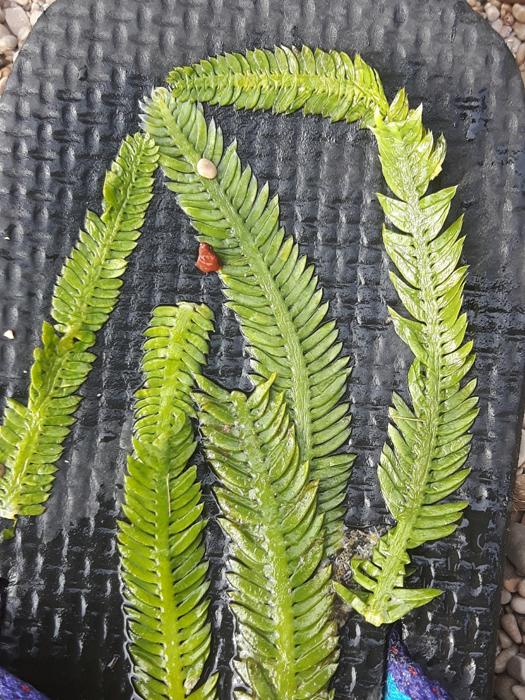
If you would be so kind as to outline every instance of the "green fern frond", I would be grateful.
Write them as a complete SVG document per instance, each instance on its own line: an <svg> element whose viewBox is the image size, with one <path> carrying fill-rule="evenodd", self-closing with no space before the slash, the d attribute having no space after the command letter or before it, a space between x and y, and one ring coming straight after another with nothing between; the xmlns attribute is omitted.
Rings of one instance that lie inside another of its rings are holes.
<svg viewBox="0 0 525 700"><path fill-rule="evenodd" d="M134 452L128 459L128 473L125 479L125 502L123 509L128 521L120 521L118 538L121 560L125 607L133 666L132 675L136 690L144 700L210 700L215 697L216 674L197 688L210 647L211 636L207 613L209 602L207 596L208 585L203 537L202 498L195 466L187 467L196 445L189 417L192 413L190 397L194 373L199 372L205 361L209 335L213 328L213 313L204 305L182 303L175 307L157 307L147 330L143 366L146 383L136 394Z"/></svg>
<svg viewBox="0 0 525 700"><path fill-rule="evenodd" d="M86 217L86 229L80 233L80 239L64 266L55 288L52 304L52 315L57 325L43 324L41 347L35 350L27 407L12 399L7 401L3 424L0 428L0 461L5 470L0 482L0 517L15 520L18 515L37 515L42 513L53 483L57 462L62 452L63 443L74 420L73 415L80 401L77 391L85 380L95 356L86 351L95 343L95 332L101 328L116 303L127 257L136 245L152 193L153 175L157 165L158 153L155 144L149 137L137 134L125 140L105 180L102 218L89 211Z"/></svg>
<svg viewBox="0 0 525 700"><path fill-rule="evenodd" d="M157 166L158 151L153 141L141 134L134 134L123 141L116 159L106 175L103 187L102 215L87 211L84 225L86 229L80 231L78 242L65 263L57 281L52 302L52 314L58 332L70 337L95 340L87 334L97 332L106 322L117 302L128 257L137 245L147 208L152 197L153 176Z"/></svg>
<svg viewBox="0 0 525 700"><path fill-rule="evenodd" d="M357 54L353 60L344 52L333 50L328 52L317 48L313 51L307 45L301 48L281 46L273 50L263 49L250 50L245 53L228 53L205 59L190 66L175 67L168 77L174 96L183 101L197 101L223 105L235 105L238 109L260 110L271 110L275 113L292 113L302 108L304 115L317 114L328 118L333 121L361 122L362 126L371 123L376 109L386 116L389 106L378 74Z"/></svg>
<svg viewBox="0 0 525 700"><path fill-rule="evenodd" d="M435 589L408 589L403 586L409 557L408 551L426 542L445 537L455 531L467 503L462 501L443 501L463 483L470 470L464 467L472 437L468 432L478 412L474 380L464 384L463 380L474 362L471 341L465 341L467 318L461 311L466 267L458 267L464 239L461 235L462 217L442 232L456 188L449 188L425 195L430 182L440 172L446 149L443 137L434 142L432 134L423 128L420 109L409 112L402 121L386 123L378 115L373 130L377 139L384 176L396 199L379 195L386 216L397 230L383 230L384 246L400 274L391 273L391 280L410 317L405 317L389 309L397 333L416 356L407 376L411 407L399 395L394 395L389 432L390 443L382 451L378 473L383 495L397 525L378 542L370 561L354 560L352 566L355 580L365 591L349 590L336 583L336 589L343 598L375 625L392 622L441 593Z"/></svg>
<svg viewBox="0 0 525 700"><path fill-rule="evenodd" d="M331 618L333 599L330 582L331 567L324 565L323 516L317 512L318 482L311 477L308 463L302 462L293 424L289 417L283 394L272 391L274 376L260 384L248 398L240 391L228 392L203 377L196 378L202 392L195 395L208 458L221 483L216 494L222 513L221 524L230 541L229 580L232 606L238 625L237 650L240 674L252 692L248 695L238 690L236 697L270 700L318 700L331 697L327 687L336 667L338 657L336 624Z"/></svg>
<svg viewBox="0 0 525 700"><path fill-rule="evenodd" d="M280 228L278 197L270 199L267 183L260 190L249 166L243 169L234 143L224 150L221 130L212 121L207 125L200 104L179 103L166 89L157 89L145 107L144 125L159 146L161 163L168 180L168 187L177 193L180 206L188 215L201 240L213 246L223 265L220 272L229 306L236 312L243 332L249 343L253 369L260 378L268 378L273 372L277 374L276 387L284 393L296 426L301 459L310 463L313 478L319 481L319 508L325 515L325 527L329 554L333 553L341 543L344 510L343 501L354 455L337 453L350 435L348 405L338 403L344 394L349 373L348 358L340 356L341 348L335 323L324 321L327 311L313 266L300 256L297 244ZM217 167L217 177L209 180L197 174L197 163L202 158L210 159Z"/></svg>

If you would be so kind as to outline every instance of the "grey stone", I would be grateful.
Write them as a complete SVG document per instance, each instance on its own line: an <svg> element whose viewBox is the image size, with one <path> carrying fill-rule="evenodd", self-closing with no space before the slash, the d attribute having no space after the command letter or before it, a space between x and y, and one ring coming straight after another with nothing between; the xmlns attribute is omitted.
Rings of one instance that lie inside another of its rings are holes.
<svg viewBox="0 0 525 700"><path fill-rule="evenodd" d="M511 659L518 654L518 646L512 643L511 646L507 648L502 650L497 656L495 662L495 674L501 674L506 670Z"/></svg>
<svg viewBox="0 0 525 700"><path fill-rule="evenodd" d="M515 617L512 613L507 613L501 617L501 627L516 644L520 644L522 639L522 635L518 626L517 621Z"/></svg>
<svg viewBox="0 0 525 700"><path fill-rule="evenodd" d="M525 525L521 523L513 522L510 526L509 536L507 546L507 556L516 569L519 574L525 573Z"/></svg>
<svg viewBox="0 0 525 700"><path fill-rule="evenodd" d="M503 630L499 630L498 633L498 638L499 644L502 649L506 649L511 647L513 643L511 639Z"/></svg>
<svg viewBox="0 0 525 700"><path fill-rule="evenodd" d="M521 579L517 575L515 570L513 566L506 560L504 564L503 585L504 588L511 593L514 593L517 589L519 585Z"/></svg>
<svg viewBox="0 0 525 700"><path fill-rule="evenodd" d="M505 674L506 675L499 675L495 680L494 689L496 698L499 700L516 700L516 696L514 694L512 689L515 685L515 680L509 676Z"/></svg>
<svg viewBox="0 0 525 700"><path fill-rule="evenodd" d="M513 655L508 662L506 669L509 675L518 680L520 684L525 684L525 655L521 654Z"/></svg>

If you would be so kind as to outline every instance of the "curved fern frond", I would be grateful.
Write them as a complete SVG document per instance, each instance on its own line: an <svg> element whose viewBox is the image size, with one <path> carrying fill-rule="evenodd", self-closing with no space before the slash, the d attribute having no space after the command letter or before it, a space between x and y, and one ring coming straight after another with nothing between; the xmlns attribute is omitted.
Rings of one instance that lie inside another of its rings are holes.
<svg viewBox="0 0 525 700"><path fill-rule="evenodd" d="M123 509L128 521L120 521L118 535L127 624L129 632L133 682L138 694L146 700L210 700L215 697L216 674L196 689L210 648L211 635L207 614L209 602L207 596L208 585L203 536L205 522L201 516L203 505L195 466L187 467L196 445L189 417L192 413L190 398L193 373L198 372L205 361L209 333L213 330L212 313L205 305L182 303L175 307L157 307L147 330L143 366L146 383L136 394L134 452L128 459L128 473L125 479L125 501Z"/></svg>
<svg viewBox="0 0 525 700"><path fill-rule="evenodd" d="M349 590L336 583L338 593L374 625L394 622L415 607L425 604L441 592L435 589L408 589L403 586L409 557L408 551L426 542L442 538L454 532L467 504L463 501L443 501L463 483L470 470L464 467L472 437L468 432L477 414L477 400L473 395L476 382L461 383L474 361L471 341L465 341L467 318L461 311L466 267L458 267L464 239L461 235L462 217L442 232L456 189L451 187L426 196L430 181L440 172L446 149L443 137L434 142L432 134L424 129L420 109L407 113L403 121L387 123L377 115L373 130L377 139L384 176L396 199L379 195L384 212L396 230L383 229L385 248L400 274L391 273L391 280L410 318L389 309L397 333L413 352L415 358L407 376L411 407L399 395L394 395L389 432L390 444L386 444L381 455L378 473L383 496L397 524L378 542L370 561L354 560L352 566L355 580L365 591Z"/></svg>
<svg viewBox="0 0 525 700"><path fill-rule="evenodd" d="M135 247L152 193L153 175L157 165L158 153L154 142L147 136L137 134L125 140L105 180L102 217L88 211L86 218L86 227L71 255L66 261L55 288L52 304L52 315L57 325L43 324L41 347L35 350L27 407L12 399L8 400L0 433L0 462L4 467L4 474L0 481L0 517L15 520L18 515L37 515L42 513L50 492L63 443L74 420L73 415L80 401L77 391L85 380L95 356L86 351L95 343L95 332L101 328L116 303L128 255Z"/></svg>
<svg viewBox="0 0 525 700"><path fill-rule="evenodd" d="M307 45L301 48L281 46L273 50L261 49L250 50L245 53L228 53L205 59L190 66L174 67L167 79L175 96L180 100L200 101L212 104L233 105L240 109L260 110L271 110L275 113L291 113L301 109L305 115L318 114L333 121L360 122L363 126L372 122L376 109L384 116L388 113L389 107L378 73L357 54L353 60L344 52L333 50L328 52L317 48L313 51Z"/></svg>
<svg viewBox="0 0 525 700"><path fill-rule="evenodd" d="M271 700L318 700L331 697L327 687L336 667L338 657L336 624L331 618L333 599L330 582L331 566L324 565L323 516L317 512L318 481L311 479L309 465L301 460L294 427L289 417L283 394L271 390L275 376L260 384L248 398L240 391L228 392L203 377L196 377L202 393L195 394L208 458L221 482L216 495L223 514L220 522L230 541L229 578L232 607L238 623L237 650L240 674L250 689L250 695L238 690L235 697Z"/></svg>
<svg viewBox="0 0 525 700"><path fill-rule="evenodd" d="M188 214L200 240L211 245L219 256L223 266L220 272L229 306L237 313L243 333L249 342L253 370L261 378L268 378L273 372L277 374L276 387L283 392L297 428L297 439L302 461L309 461L313 478L319 481L319 506L325 517L328 553L332 553L340 546L343 524L343 501L354 455L338 453L350 435L348 404L338 404L344 394L349 373L348 357L341 357L341 345L335 323L324 321L327 311L313 266L308 264L292 237L288 237L280 226L278 198L270 199L267 183L260 190L249 166L243 169L234 142L224 151L221 131L212 120L207 126L200 104L179 103L166 89L157 89L145 107L144 125L159 146L161 163L168 180L168 187L177 193L180 206ZM210 159L217 167L217 177L209 180L197 174L197 163L202 158Z"/></svg>

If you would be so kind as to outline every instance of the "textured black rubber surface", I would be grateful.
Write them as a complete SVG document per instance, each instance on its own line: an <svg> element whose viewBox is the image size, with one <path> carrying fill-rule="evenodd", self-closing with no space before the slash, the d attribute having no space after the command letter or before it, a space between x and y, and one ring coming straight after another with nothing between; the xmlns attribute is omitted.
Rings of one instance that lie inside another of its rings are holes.
<svg viewBox="0 0 525 700"><path fill-rule="evenodd" d="M443 597L406 620L407 641L412 653L449 687L458 700L491 698L491 678L503 542L522 405L525 335L524 282L525 266L525 113L521 81L505 44L459 0L256 0L58 0L39 23L20 55L0 106L0 193L1 197L0 278L0 383L5 392L25 398L31 354L43 318L47 316L54 279L76 236L87 206L98 208L103 174L124 135L137 126L138 99L163 78L171 65L186 63L218 51L291 43L359 51L381 72L389 96L406 84L413 104L423 100L428 127L446 134L450 151L439 185L460 184L457 208L466 212L464 258L472 267L465 296L476 346L481 403L470 462L474 472L462 492L473 504L456 535L420 550L416 581L446 589ZM209 371L233 386L239 383L244 354L234 317L222 309L218 281L201 276L193 266L197 246L186 220L160 182L144 235L128 269L121 303L97 342L98 363L83 390L85 397L45 517L20 523L15 540L0 547L0 570L5 582L0 661L57 700L119 700L131 697L124 643L114 534L130 425L130 398L141 380L138 369L142 330L154 305L184 298L209 302L218 315ZM241 157L281 195L283 221L315 262L354 367L350 391L354 418L353 447L358 456L348 497L348 524L354 527L384 523L384 509L375 477L375 464L385 436L388 403L393 386L403 389L409 356L386 319L386 303L397 303L387 277L388 263L380 241L382 217L374 193L384 187L371 134L311 118L249 114L216 109L227 137L237 136ZM353 614L343 632L342 664L336 680L337 698L371 700L380 697L384 659L384 631L371 629ZM232 631L219 571L222 542L212 526L208 545L215 563L213 616L223 639ZM229 698L229 645L220 643L214 649L216 662L224 672L222 697ZM15 341L1 337L6 328L15 330Z"/></svg>

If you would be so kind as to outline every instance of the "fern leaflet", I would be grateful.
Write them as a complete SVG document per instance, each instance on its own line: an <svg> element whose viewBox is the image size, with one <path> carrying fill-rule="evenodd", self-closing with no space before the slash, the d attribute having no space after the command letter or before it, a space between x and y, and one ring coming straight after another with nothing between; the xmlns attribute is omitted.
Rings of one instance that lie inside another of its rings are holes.
<svg viewBox="0 0 525 700"><path fill-rule="evenodd" d="M193 411L190 400L193 373L198 372L205 361L209 334L213 327L211 311L204 305L182 303L175 307L157 307L147 330L143 366L146 379L145 386L138 391L135 412L134 454L128 458L128 473L125 479L125 503L123 510L129 522L120 521L118 539L121 558L126 617L129 630L134 686L144 700L208 700L215 697L216 674L195 690L211 645L210 625L207 620L208 600L207 564L204 551L201 489L195 467L186 466L196 446L190 421Z"/></svg>
<svg viewBox="0 0 525 700"><path fill-rule="evenodd" d="M52 304L52 314L56 326L43 322L41 348L35 349L27 407L11 398L7 402L3 424L0 428L0 461L6 470L0 481L0 517L15 520L18 515L37 515L42 513L50 492L64 441L74 420L73 415L80 401L78 390L87 376L95 356L87 351L95 342L95 334L104 324L116 303L127 259L136 244L152 194L153 176L157 164L158 154L155 144L149 137L137 133L124 141L104 183L103 213L101 217L91 212L87 212L85 229L71 255L66 261L55 288Z"/></svg>
<svg viewBox="0 0 525 700"><path fill-rule="evenodd" d="M231 542L228 578L231 588L232 607L238 622L237 648L240 673L251 690L251 695L238 689L236 698L263 698L269 700L321 699L332 697L326 688L335 670L338 656L336 623L331 619L333 596L330 583L331 567L324 564L323 516L317 512L318 482L311 478L308 464L301 461L293 424L290 420L283 395L270 389L275 381L273 377L258 386L248 398L240 391L228 392L202 377L196 378L202 393L195 394L208 457L222 484L215 492L223 514L221 523Z"/></svg>
<svg viewBox="0 0 525 700"><path fill-rule="evenodd" d="M234 143L224 150L221 130L212 121L207 125L200 104L179 103L166 89L158 89L145 107L144 126L159 145L161 163L168 180L168 187L177 193L180 206L189 216L202 241L212 245L223 265L220 273L229 305L237 314L244 334L248 341L254 370L260 378L267 378L273 373L277 374L276 387L284 392L296 426L301 460L310 462L313 478L319 481L319 507L325 515L328 551L332 554L339 546L342 535L345 493L353 456L336 452L348 440L350 419L347 404L340 404L349 374L348 357L340 357L341 348L335 323L324 321L327 311L313 266L300 256L298 246L279 225L279 209L277 196L270 200L267 184L260 190L249 166L243 170ZM197 174L197 163L202 158L210 159L218 168L216 179L207 179Z"/></svg>
<svg viewBox="0 0 525 700"><path fill-rule="evenodd" d="M454 532L467 503L463 501L442 501L461 485L470 471L463 466L468 456L471 437L468 432L477 414L477 399L473 396L475 381L461 383L473 363L472 342L464 340L467 327L467 314L461 313L466 267L458 267L463 245L461 217L442 233L456 189L452 187L425 195L430 182L440 171L445 155L445 143L442 137L434 144L433 135L422 126L421 109L410 111L405 103L401 121L386 123L378 114L373 130L377 139L384 176L395 198L378 195L385 214L397 230L383 229L385 248L400 274L391 273L391 280L410 317L402 316L389 308L396 331L416 356L407 377L412 408L399 395L394 395L389 432L390 444L384 445L378 472L383 496L397 524L377 543L370 561L353 559L352 566L355 581L365 590L349 590L335 583L338 593L375 626L397 620L413 608L424 604L441 593L436 589L406 589L404 583L410 550L426 542L444 537Z"/></svg>
<svg viewBox="0 0 525 700"><path fill-rule="evenodd" d="M223 105L232 104L241 109L260 110L271 110L275 113L291 113L302 108L304 114L315 114L327 117L334 121L360 122L364 125L372 122L376 109L386 116L389 108L378 73L357 54L352 60L345 52L334 50L327 52L318 48L313 51L307 46L300 48L282 46L272 50L264 49L249 50L244 53L229 53L205 59L190 66L175 67L168 77L174 96L181 100L199 101Z"/></svg>

